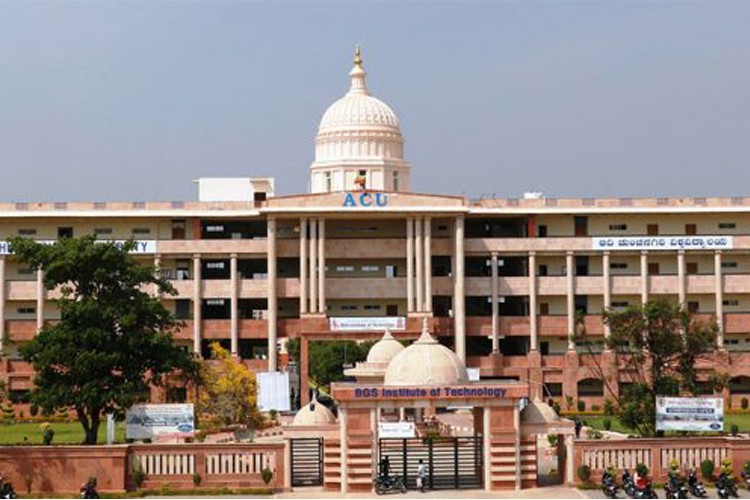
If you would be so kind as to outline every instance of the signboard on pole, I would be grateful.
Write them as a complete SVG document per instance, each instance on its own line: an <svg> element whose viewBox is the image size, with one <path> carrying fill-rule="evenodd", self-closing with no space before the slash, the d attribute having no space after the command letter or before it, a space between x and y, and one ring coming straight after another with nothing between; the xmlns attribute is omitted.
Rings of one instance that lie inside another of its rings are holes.
<svg viewBox="0 0 750 500"><path fill-rule="evenodd" d="M257 379L258 393L257 403L260 410L265 412L273 410L280 411L290 411L290 393L289 372L260 372L256 374Z"/></svg>
<svg viewBox="0 0 750 500"><path fill-rule="evenodd" d="M378 425L378 438L412 438L416 437L415 423L411 422L380 422Z"/></svg>
<svg viewBox="0 0 750 500"><path fill-rule="evenodd" d="M192 437L194 433L194 404L142 404L132 406L126 413L126 439L152 439L156 437Z"/></svg>
<svg viewBox="0 0 750 500"><path fill-rule="evenodd" d="M329 319L329 326L331 331L383 331L387 329L393 331L402 331L406 329L406 317L337 317Z"/></svg>
<svg viewBox="0 0 750 500"><path fill-rule="evenodd" d="M689 431L723 431L724 403L723 398L656 397L656 430Z"/></svg>

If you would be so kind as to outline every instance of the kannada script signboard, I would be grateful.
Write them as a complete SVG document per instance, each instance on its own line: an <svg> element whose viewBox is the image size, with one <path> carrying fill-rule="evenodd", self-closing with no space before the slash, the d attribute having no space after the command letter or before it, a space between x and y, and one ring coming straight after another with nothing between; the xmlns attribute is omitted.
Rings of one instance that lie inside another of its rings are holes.
<svg viewBox="0 0 750 500"><path fill-rule="evenodd" d="M622 250L724 250L733 248L733 236L649 236L627 237L592 237L592 248L599 251Z"/></svg>
<svg viewBox="0 0 750 500"><path fill-rule="evenodd" d="M723 398L692 398L670 397L656 397L656 430L695 431L723 431Z"/></svg>

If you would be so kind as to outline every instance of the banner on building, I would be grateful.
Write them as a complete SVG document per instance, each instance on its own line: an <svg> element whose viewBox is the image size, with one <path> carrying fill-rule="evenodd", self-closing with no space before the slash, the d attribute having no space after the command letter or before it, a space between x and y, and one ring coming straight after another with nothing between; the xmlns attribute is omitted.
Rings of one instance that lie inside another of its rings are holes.
<svg viewBox="0 0 750 500"><path fill-rule="evenodd" d="M723 431L724 403L723 398L656 397L656 430L687 431Z"/></svg>
<svg viewBox="0 0 750 500"><path fill-rule="evenodd" d="M156 254L156 240L134 240L135 246L130 252L132 254ZM13 253L9 241L0 241L0 255L10 255ZM125 244L127 240L101 240L101 242L110 242L120 246ZM48 245L52 245L58 241L56 240L36 240L37 243Z"/></svg>
<svg viewBox="0 0 750 500"><path fill-rule="evenodd" d="M383 331L386 329L393 331L402 331L406 329L406 317L338 317L336 318L329 318L329 326L331 331Z"/></svg>
<svg viewBox="0 0 750 500"><path fill-rule="evenodd" d="M288 372L260 372L256 374L258 390L257 404L260 411L268 412L272 410L281 411L290 411L290 385Z"/></svg>
<svg viewBox="0 0 750 500"><path fill-rule="evenodd" d="M592 248L599 251L622 250L701 250L724 250L733 248L733 236L649 236L627 237L592 237Z"/></svg>
<svg viewBox="0 0 750 500"><path fill-rule="evenodd" d="M190 437L194 435L194 404L141 404L132 406L126 413L126 438L138 440L145 439L152 439L156 437Z"/></svg>
<svg viewBox="0 0 750 500"><path fill-rule="evenodd" d="M378 425L378 438L412 438L416 437L415 423L411 422L380 422Z"/></svg>

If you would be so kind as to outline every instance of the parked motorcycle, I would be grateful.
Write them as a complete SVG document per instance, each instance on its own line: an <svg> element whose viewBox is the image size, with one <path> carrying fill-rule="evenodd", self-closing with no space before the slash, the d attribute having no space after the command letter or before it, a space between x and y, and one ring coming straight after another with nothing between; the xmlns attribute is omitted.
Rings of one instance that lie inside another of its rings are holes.
<svg viewBox="0 0 750 500"><path fill-rule="evenodd" d="M678 476L672 474L664 484L665 496L668 499L684 499L688 498L688 489Z"/></svg>
<svg viewBox="0 0 750 500"><path fill-rule="evenodd" d="M637 499L654 499L658 498L658 494L653 490L652 483L650 479L646 479L646 483L644 487L640 488L636 487L635 489L634 498Z"/></svg>
<svg viewBox="0 0 750 500"><path fill-rule="evenodd" d="M688 476L687 482L689 494L699 498L707 498L707 492L702 482L698 478L697 474L695 470L691 470Z"/></svg>
<svg viewBox="0 0 750 500"><path fill-rule="evenodd" d="M382 475L377 475L374 479L374 485L376 494L380 495L390 493L406 493L407 490L405 482L401 476L391 475L386 476Z"/></svg>
<svg viewBox="0 0 750 500"><path fill-rule="evenodd" d="M602 491L606 497L612 499L617 498L617 495L619 488L613 476L610 472L605 470L602 477Z"/></svg>
<svg viewBox="0 0 750 500"><path fill-rule="evenodd" d="M725 473L723 471L717 479L715 484L719 498L726 499L730 497L739 498L738 493L737 487L733 480Z"/></svg>
<svg viewBox="0 0 750 500"><path fill-rule="evenodd" d="M18 498L14 488L11 483L6 481L0 476L0 499L13 499Z"/></svg>
<svg viewBox="0 0 750 500"><path fill-rule="evenodd" d="M96 499L100 498L100 497L96 489L96 485L97 483L95 478L91 478L84 484L83 484L80 490L81 492L81 498L88 499Z"/></svg>
<svg viewBox="0 0 750 500"><path fill-rule="evenodd" d="M622 475L622 487L625 493L631 498L635 498L635 487L632 476L630 474L626 469Z"/></svg>

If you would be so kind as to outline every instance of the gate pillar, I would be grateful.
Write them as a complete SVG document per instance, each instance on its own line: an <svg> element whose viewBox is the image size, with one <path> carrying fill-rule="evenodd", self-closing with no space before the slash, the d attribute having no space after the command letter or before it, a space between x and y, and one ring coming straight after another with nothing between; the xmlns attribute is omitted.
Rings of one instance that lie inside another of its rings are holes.
<svg viewBox="0 0 750 500"><path fill-rule="evenodd" d="M341 492L372 492L373 457L372 448L373 442L376 438L375 434L372 429L371 413L373 410L369 408L340 408L339 415L341 422Z"/></svg>
<svg viewBox="0 0 750 500"><path fill-rule="evenodd" d="M489 491L511 489L520 489L521 482L520 425L519 411L515 403L511 405L499 406L486 406L484 410L485 455L487 458L485 462L485 489Z"/></svg>

